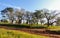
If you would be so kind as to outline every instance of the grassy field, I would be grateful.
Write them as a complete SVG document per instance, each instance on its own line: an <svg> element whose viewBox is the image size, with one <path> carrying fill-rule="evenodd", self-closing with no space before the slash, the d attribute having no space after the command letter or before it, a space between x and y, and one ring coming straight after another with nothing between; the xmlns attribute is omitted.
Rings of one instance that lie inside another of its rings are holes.
<svg viewBox="0 0 60 38"><path fill-rule="evenodd" d="M47 28L53 31L60 31L60 26L50 26Z"/></svg>
<svg viewBox="0 0 60 38"><path fill-rule="evenodd" d="M43 36L32 34L27 33L20 31L13 30L9 30L1 28L0 29L0 38L48 38L50 37Z"/></svg>

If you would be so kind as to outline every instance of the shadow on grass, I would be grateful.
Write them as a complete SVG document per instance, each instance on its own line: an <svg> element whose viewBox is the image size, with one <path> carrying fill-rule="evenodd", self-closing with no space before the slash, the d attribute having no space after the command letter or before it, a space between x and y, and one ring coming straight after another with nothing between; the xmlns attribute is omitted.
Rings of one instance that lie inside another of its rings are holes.
<svg viewBox="0 0 60 38"><path fill-rule="evenodd" d="M46 32L52 34L56 34L60 35L60 31L56 31L46 30Z"/></svg>
<svg viewBox="0 0 60 38"><path fill-rule="evenodd" d="M10 27L21 28L31 28L29 26L17 24L0 24L0 26L5 26Z"/></svg>
<svg viewBox="0 0 60 38"><path fill-rule="evenodd" d="M34 28L32 29L36 28L37 29L45 28L47 27L41 26L32 26L28 24L24 25L25 24L0 24L0 26L5 26L10 27L21 28Z"/></svg>

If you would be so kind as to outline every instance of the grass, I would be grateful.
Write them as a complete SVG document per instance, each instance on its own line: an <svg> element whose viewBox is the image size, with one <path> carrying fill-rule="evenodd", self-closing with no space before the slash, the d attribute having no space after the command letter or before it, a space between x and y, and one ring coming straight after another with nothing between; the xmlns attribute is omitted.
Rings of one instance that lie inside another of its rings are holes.
<svg viewBox="0 0 60 38"><path fill-rule="evenodd" d="M32 34L27 33L20 31L13 30L9 30L1 28L0 29L0 38L48 38L50 37L43 36Z"/></svg>
<svg viewBox="0 0 60 38"><path fill-rule="evenodd" d="M53 31L60 31L60 26L50 26L47 28Z"/></svg>
<svg viewBox="0 0 60 38"><path fill-rule="evenodd" d="M47 27L47 30L46 31L53 34L57 34L60 35L60 26L51 26Z"/></svg>

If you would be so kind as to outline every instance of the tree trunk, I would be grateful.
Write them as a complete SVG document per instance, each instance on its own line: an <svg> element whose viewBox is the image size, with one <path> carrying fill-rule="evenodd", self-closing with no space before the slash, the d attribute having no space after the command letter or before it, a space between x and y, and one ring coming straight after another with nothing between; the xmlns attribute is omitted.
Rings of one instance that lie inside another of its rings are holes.
<svg viewBox="0 0 60 38"><path fill-rule="evenodd" d="M13 20L11 20L11 24L13 24Z"/></svg>
<svg viewBox="0 0 60 38"><path fill-rule="evenodd" d="M48 18L47 22L48 28L49 26L49 20Z"/></svg>
<svg viewBox="0 0 60 38"><path fill-rule="evenodd" d="M27 25L28 23L28 19L26 23Z"/></svg>
<svg viewBox="0 0 60 38"><path fill-rule="evenodd" d="M41 25L42 27L42 22Z"/></svg>
<svg viewBox="0 0 60 38"><path fill-rule="evenodd" d="M21 21L20 18L18 24L21 24Z"/></svg>

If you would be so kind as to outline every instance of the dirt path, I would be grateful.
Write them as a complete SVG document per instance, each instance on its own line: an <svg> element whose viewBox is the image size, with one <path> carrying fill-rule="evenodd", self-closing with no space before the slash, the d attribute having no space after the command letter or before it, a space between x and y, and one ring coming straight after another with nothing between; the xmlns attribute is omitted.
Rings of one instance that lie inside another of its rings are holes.
<svg viewBox="0 0 60 38"><path fill-rule="evenodd" d="M0 28L10 29L8 30L12 29L10 30L17 30L27 32L32 34L36 34L46 36L48 36L52 38L60 38L60 35L55 34L51 34L47 32L46 33L46 29L35 29L23 28L13 28L4 26L0 26Z"/></svg>

